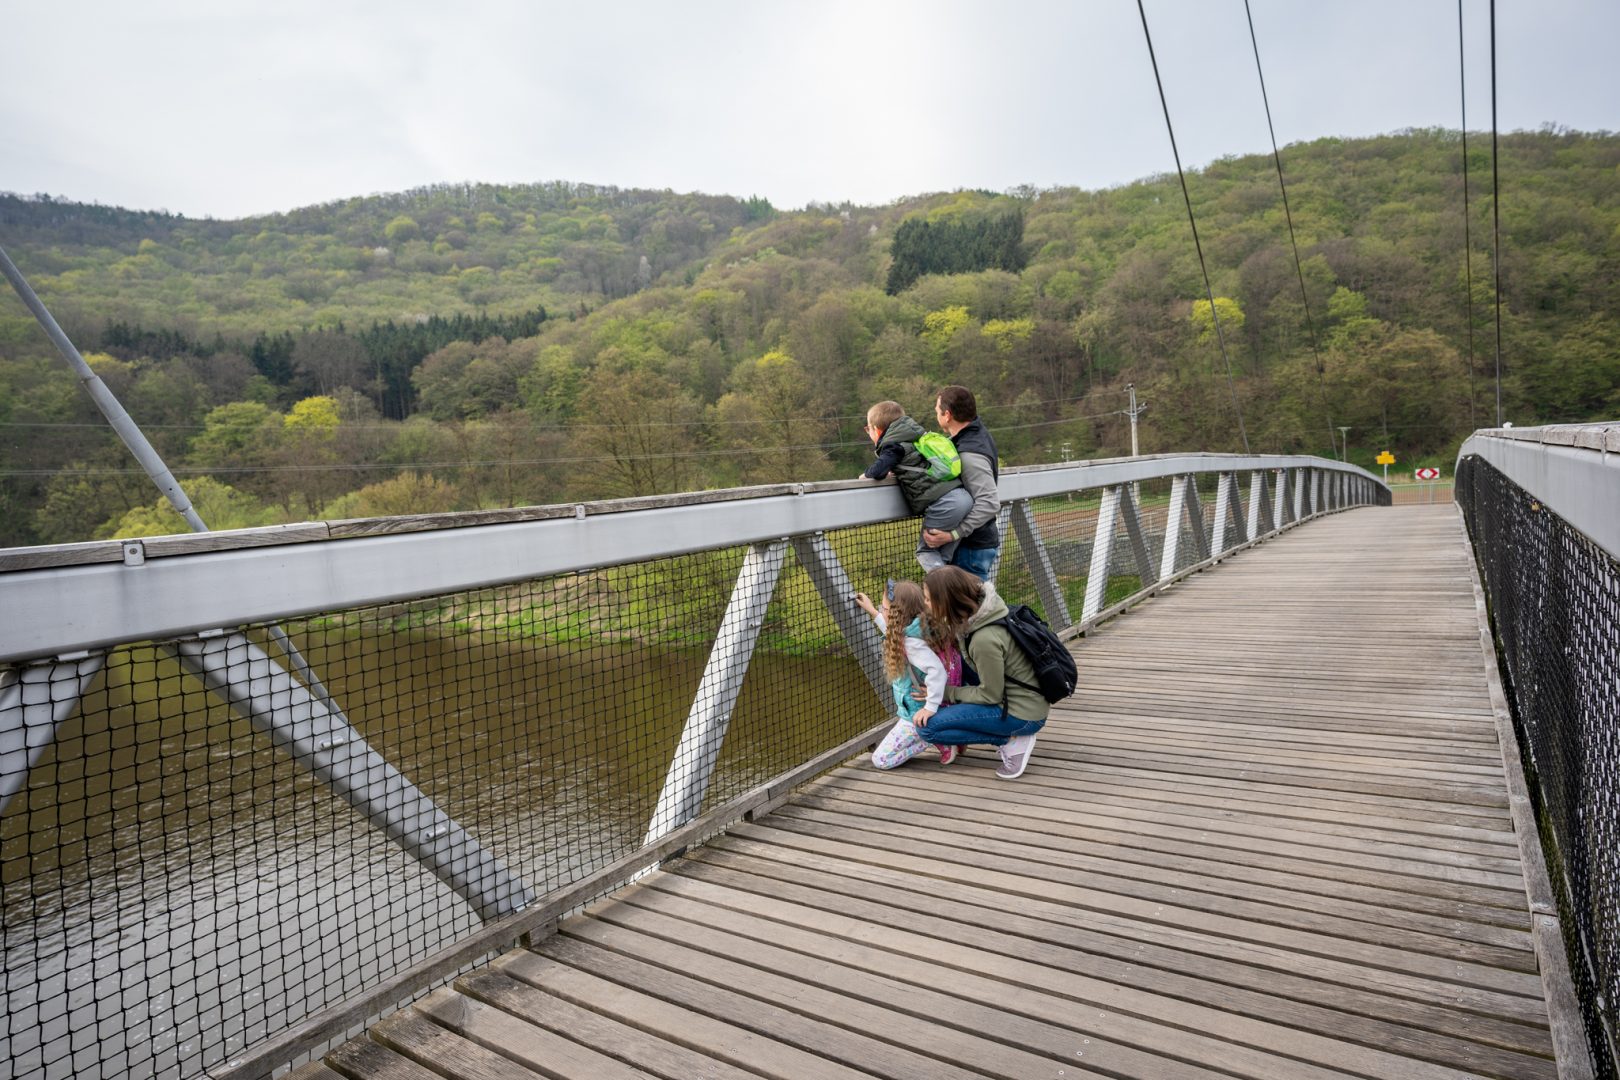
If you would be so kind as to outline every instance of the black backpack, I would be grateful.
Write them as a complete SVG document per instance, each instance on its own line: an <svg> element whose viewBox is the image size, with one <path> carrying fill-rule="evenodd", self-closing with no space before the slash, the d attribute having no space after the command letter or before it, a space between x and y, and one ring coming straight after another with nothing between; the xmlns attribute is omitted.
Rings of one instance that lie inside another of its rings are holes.
<svg viewBox="0 0 1620 1080"><path fill-rule="evenodd" d="M1007 676L1007 681L1040 693L1049 704L1061 701L1073 693L1077 680L1077 670L1073 657L1049 626L1027 605L1010 605L1007 616L984 625L1002 625L1007 629L1013 640L1032 662L1039 685L1035 686Z"/></svg>

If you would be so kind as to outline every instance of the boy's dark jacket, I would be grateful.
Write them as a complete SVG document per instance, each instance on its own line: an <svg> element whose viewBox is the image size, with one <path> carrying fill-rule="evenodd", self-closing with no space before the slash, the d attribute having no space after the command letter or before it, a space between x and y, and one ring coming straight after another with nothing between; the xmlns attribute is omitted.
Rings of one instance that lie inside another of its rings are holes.
<svg viewBox="0 0 1620 1080"><path fill-rule="evenodd" d="M915 441L925 433L923 428L908 415L902 415L888 425L875 448L876 462L862 474L871 479L880 479L892 473L899 485L908 507L912 513L919 514L946 492L962 485L959 479L936 481L927 476L927 461L915 447Z"/></svg>

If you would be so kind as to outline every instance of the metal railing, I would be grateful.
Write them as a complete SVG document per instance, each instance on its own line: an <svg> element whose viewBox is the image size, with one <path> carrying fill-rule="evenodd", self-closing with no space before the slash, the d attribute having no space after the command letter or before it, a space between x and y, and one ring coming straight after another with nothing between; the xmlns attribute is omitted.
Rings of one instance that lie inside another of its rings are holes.
<svg viewBox="0 0 1620 1080"><path fill-rule="evenodd" d="M1537 919L1557 918L1596 1075L1614 1080L1620 1070L1620 781L1620 424L1494 430L1476 433L1459 451L1456 492L1480 570L1507 703L1529 782L1550 888L1545 911L1531 894Z"/></svg>
<svg viewBox="0 0 1620 1080"><path fill-rule="evenodd" d="M849 597L909 570L917 527L892 486L845 481L433 517L344 522L0 552L0 885L5 976L0 1071L27 1077L262 1075L310 1053L619 885L730 822L768 809L795 785L865 746L890 721L877 634ZM1000 588L1072 636L1183 577L1318 513L1389 501L1389 492L1365 471L1325 459L1189 454L1008 470L1002 476ZM279 625L331 691L330 701L301 682L269 629Z"/></svg>

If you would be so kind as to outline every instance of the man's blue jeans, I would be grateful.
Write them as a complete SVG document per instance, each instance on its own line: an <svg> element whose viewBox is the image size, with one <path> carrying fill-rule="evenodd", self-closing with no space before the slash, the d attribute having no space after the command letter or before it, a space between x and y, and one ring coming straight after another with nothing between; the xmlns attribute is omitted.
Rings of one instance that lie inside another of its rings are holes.
<svg viewBox="0 0 1620 1080"><path fill-rule="evenodd" d="M973 574L983 580L988 580L988 576L995 565L999 548L970 548L959 546L949 563Z"/></svg>
<svg viewBox="0 0 1620 1080"><path fill-rule="evenodd" d="M945 705L917 731L929 743L948 745L984 744L1002 746L1011 737L1033 734L1041 730L1046 720L1026 721L1010 715L1004 717L1000 705L990 705L961 703Z"/></svg>

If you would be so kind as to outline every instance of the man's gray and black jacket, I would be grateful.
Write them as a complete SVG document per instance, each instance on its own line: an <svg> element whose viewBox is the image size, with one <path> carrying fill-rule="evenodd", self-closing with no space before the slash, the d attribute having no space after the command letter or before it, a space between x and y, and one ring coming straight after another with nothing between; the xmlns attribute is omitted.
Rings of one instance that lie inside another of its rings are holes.
<svg viewBox="0 0 1620 1080"><path fill-rule="evenodd" d="M973 505L956 531L961 536L960 547L975 549L997 548L1001 545L997 522L1000 507L998 486L999 462L994 441L980 419L976 418L952 436L961 460L961 482L973 498Z"/></svg>

